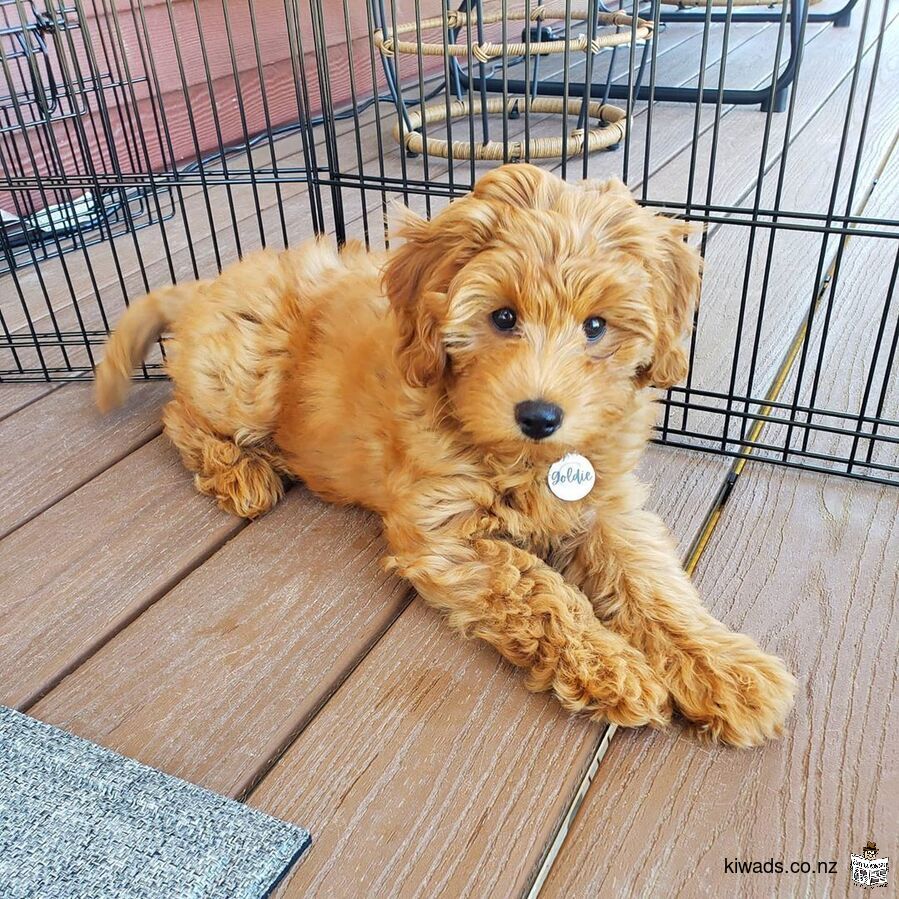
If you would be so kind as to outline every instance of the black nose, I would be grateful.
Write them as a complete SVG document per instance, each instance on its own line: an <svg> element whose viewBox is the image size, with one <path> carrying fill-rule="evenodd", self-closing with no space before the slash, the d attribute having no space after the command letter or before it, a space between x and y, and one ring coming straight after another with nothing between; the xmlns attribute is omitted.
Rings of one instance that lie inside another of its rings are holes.
<svg viewBox="0 0 899 899"><path fill-rule="evenodd" d="M517 404L515 408L515 418L522 432L527 436L536 440L541 440L551 435L560 427L563 417L563 410L555 404L539 400L529 400Z"/></svg>

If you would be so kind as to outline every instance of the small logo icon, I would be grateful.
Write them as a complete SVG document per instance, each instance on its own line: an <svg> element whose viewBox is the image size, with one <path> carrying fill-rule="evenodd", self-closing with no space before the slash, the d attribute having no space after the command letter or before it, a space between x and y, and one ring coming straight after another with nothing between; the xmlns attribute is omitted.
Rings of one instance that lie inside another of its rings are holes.
<svg viewBox="0 0 899 899"><path fill-rule="evenodd" d="M869 840L863 849L861 856L851 854L851 867L853 883L867 888L872 887L886 887L888 883L889 867L889 861L887 857L878 858L876 843Z"/></svg>

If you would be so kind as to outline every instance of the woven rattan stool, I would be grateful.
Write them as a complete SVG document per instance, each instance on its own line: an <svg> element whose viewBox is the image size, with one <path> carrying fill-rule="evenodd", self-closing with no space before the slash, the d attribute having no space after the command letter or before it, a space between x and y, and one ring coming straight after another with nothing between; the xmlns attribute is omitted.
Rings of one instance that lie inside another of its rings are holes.
<svg viewBox="0 0 899 899"><path fill-rule="evenodd" d="M420 22L398 24L392 35L385 36L383 29L377 29L373 35L375 43L382 54L389 57L397 53L431 56L473 57L482 63L503 56L539 56L555 53L592 51L596 53L606 48L628 44L631 40L632 17L621 12L599 13L597 19L598 25L616 29L595 36L592 40L584 33L570 40L493 43L430 43L397 39L402 35L422 32L442 27L452 31L463 27L497 23L504 20L501 11L486 13L479 20L477 14L456 10L447 10L445 16L426 19ZM505 16L506 21L523 21L542 22L555 19L586 20L589 14L586 8L566 10L564 6L534 6L528 18L524 9L508 11ZM652 33L652 22L637 18L636 40L648 40Z"/></svg>
<svg viewBox="0 0 899 899"><path fill-rule="evenodd" d="M435 103L418 109L404 107L392 134L409 155L427 154L446 158L488 160L565 157L616 147L625 136L626 111L603 102L589 102L582 99L538 96L529 90L529 100L521 96L467 99L457 95L456 101ZM480 12L472 9L447 10L440 16L373 30L373 39L387 67L397 54L471 59L482 68L488 61L532 56L535 60L534 77L539 58L552 54L581 52L589 59L600 52L630 45L634 40L646 46L654 33L650 22L619 12L601 12L557 4L503 11ZM487 118L492 115L516 116L526 108L532 113L577 115L577 125L564 136L521 139L504 144L490 139ZM484 124L483 140L450 141L426 135L428 126L478 115ZM499 43L484 40L483 25L514 21L535 23L534 40ZM544 24L548 21L587 21L593 16L589 32L546 40ZM443 28L444 40L440 43L421 40L422 33ZM477 29L478 41L461 41L459 31ZM403 39L411 33L417 40Z"/></svg>
<svg viewBox="0 0 899 899"><path fill-rule="evenodd" d="M528 140L511 140L504 146L503 142L489 140L481 143L466 141L448 141L424 136L417 130L423 123L432 124L482 114L482 101L476 98L471 101L459 100L449 103L449 116L446 103L437 103L408 113L413 130L401 130L399 120L393 127L393 136L410 153L449 157L451 146L453 159L502 160L517 161L526 158L568 157L614 146L624 139L626 128L626 113L622 109L595 101L587 103L587 117L596 120L596 125L570 130L566 141L561 137L541 137ZM486 113L518 116L527 101L533 113L564 113L567 105L562 98L539 96L528 101L523 98L491 98L486 101ZM568 99L567 112L577 116L584 107L582 99Z"/></svg>

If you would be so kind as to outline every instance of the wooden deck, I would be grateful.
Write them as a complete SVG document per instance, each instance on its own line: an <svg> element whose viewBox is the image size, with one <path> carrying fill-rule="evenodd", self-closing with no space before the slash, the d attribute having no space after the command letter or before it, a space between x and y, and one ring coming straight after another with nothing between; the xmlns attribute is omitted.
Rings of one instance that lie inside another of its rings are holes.
<svg viewBox="0 0 899 899"><path fill-rule="evenodd" d="M460 641L400 582L380 572L381 538L373 516L324 505L296 484L275 511L250 525L222 513L197 493L161 432L159 414L168 386L140 384L126 410L104 420L91 408L89 384L0 386L0 702L311 829L314 846L278 892L278 896L522 896L541 884L545 896L845 895L850 892L848 855L875 838L883 854L896 858L897 707L893 697L899 644L899 490L751 464L744 469L705 547L694 576L712 611L787 659L802 687L785 739L760 750L741 752L700 747L680 733L620 732L563 713L550 697L527 694L519 674L483 645ZM92 273L76 257L46 262L39 275L52 286L69 278L91 321L94 277L110 309L122 304L118 270L132 295L155 283L170 279L162 248L169 241L179 278L237 254L224 187L211 189L212 220L198 188L183 190L183 216L141 235L91 249ZM695 106L659 103L653 110L649 198L685 199L693 170L696 195L705 202L711 141L719 145L711 203L753 203L765 120L756 109L702 109L700 147L690 151ZM858 13L849 29L809 25L781 202L784 209L819 211L838 154L832 135L842 122L861 25ZM883 306L884 261L875 240L846 243L843 290L820 397L840 409L855 398L872 315ZM746 227L724 224L711 229L696 368L697 383L713 383L739 339L733 312L747 258L768 252L767 233L750 246ZM644 465L654 507L671 526L684 553L697 537L732 466L722 457L651 446ZM865 214L899 218L898 9L890 10L878 88L859 165ZM769 384L800 322L812 282L820 238L792 230L779 234L758 383ZM775 50L777 26L737 25L727 58L728 85L751 86ZM280 235L279 203L291 243L311 233L306 185L259 186L268 235ZM700 28L673 24L660 42L659 82L692 84L698 76ZM762 860L835 861L837 874L726 875L725 859ZM352 233L382 217L380 194L345 192L345 213ZM247 184L232 188L244 251L260 242ZM641 188L647 117L645 105L635 108L629 183ZM374 173L378 165L376 114L363 121L357 164ZM37 270L23 269L17 278L36 322L45 321ZM786 118L776 117L769 137L767 167L780 164ZM621 173L621 151L591 156L589 174ZM392 149L385 162L387 173L421 174L422 159L404 160ZM352 121L338 129L347 169L357 154ZM715 84L722 29L714 26L706 82ZM862 46L867 67L882 5L874 4ZM275 145L282 161L296 160L297 139ZM429 176L447 183L446 161L430 159ZM12 302L5 320L12 330L26 325ZM760 192L761 206L773 201L774 178ZM557 129L559 123L534 120L533 128Z"/></svg>

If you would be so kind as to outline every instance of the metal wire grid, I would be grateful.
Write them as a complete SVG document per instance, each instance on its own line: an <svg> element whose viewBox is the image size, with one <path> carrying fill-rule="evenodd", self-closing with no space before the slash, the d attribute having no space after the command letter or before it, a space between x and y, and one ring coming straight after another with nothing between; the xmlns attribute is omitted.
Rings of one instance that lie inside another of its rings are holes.
<svg viewBox="0 0 899 899"><path fill-rule="evenodd" d="M899 326L895 296L899 259L899 221L866 212L872 179L861 170L886 33L895 16L890 0L865 0L810 15L806 4L788 0L757 12L710 5L681 15L701 33L693 100L679 107L681 127L690 129L689 164L679 190L654 191L658 163L652 151L671 115L656 99L665 94L664 21L677 22L677 13L653 3L634 10L652 21L655 38L643 48L634 37L616 54L563 52L551 61L526 54L455 68L447 55L435 62L418 55L384 64L369 38L378 25L395 30L403 14L415 21L418 41L427 4L387 0L366 5L308 0L223 0L137 1L124 13L106 0L95 0L90 15L80 0L69 10L89 44L102 47L113 90L84 91L97 102L80 105L80 134L87 133L98 110L128 119L132 158L126 167L98 167L83 155L51 181L52 190L138 193L153 214L151 234L167 279L205 276L256 246L284 246L308 230L364 239L372 247L387 245L388 201L398 198L428 214L470 189L485 164L432 158L427 151L427 122L421 125L426 150L415 158L399 151L389 131L411 106L435 100L449 105L452 94L511 97L510 84L552 85L566 99L589 95L585 83L621 97L630 123L639 112L644 123L613 152L561 158L556 169L565 178L607 175L610 163L646 205L704 224L702 251L728 232L744 234L730 302L727 363L667 392L657 435L663 443L886 483L899 483L896 360ZM79 264L90 271L86 290L74 285L65 255L58 260L68 295L56 291L37 265L27 277L12 269L0 284L0 380L59 379L88 373L118 305L150 286L142 239L132 227L129 250L139 261L134 272L126 271L122 238L76 229L70 237ZM852 69L841 83L847 89L845 118L832 137L838 148L828 191L814 208L789 208L790 150L801 129L795 101L804 76L800 62L811 22L846 20L852 11L858 25ZM722 126L729 112L728 63L739 44L739 24L754 14L777 30L770 59L761 60L751 90L767 94L754 184L734 202L719 202L716 181ZM847 250L864 242L882 246L879 308L867 312L870 337L864 371L851 373L856 388L842 405L821 397L829 376ZM763 363L770 311L778 301L779 249L789 234L817 261L801 292L799 317L774 371ZM528 139L549 126L530 109L529 92L523 94L518 120L507 115L492 123L477 114L439 127L448 139L484 140L490 128L508 148L514 133ZM6 168L0 191L48 199L47 179L41 172ZM40 43L24 41L16 58L3 47L6 82L15 58L31 72L42 51ZM534 39L532 29L513 34L505 16L489 33L501 45ZM187 149L173 145L174 96L187 111ZM91 273L95 238L113 264L112 284ZM709 337L700 312L690 354L695 363ZM469 20L454 39L481 43L488 32ZM153 115L136 116L135 85L144 84ZM563 139L584 121L566 112L556 122ZM569 18L557 35L565 40L587 25ZM20 111L11 134L27 141L29 129ZM159 358L146 365L143 376L160 377ZM3 8L26 12L21 0L0 0ZM4 320L18 304L25 325ZM48 140L60 147L70 136L54 130ZM587 20L606 7L589 0ZM194 247L200 235L212 246L205 254ZM498 0L486 7L509 11L509 0ZM237 112L226 122L223 95ZM166 215L159 197L168 194L172 206ZM43 258L32 246L30 262ZM446 27L435 39L449 41ZM102 129L94 140L111 140Z"/></svg>
<svg viewBox="0 0 899 899"><path fill-rule="evenodd" d="M0 98L0 131L10 131L39 124L50 114L55 118L83 114L86 109L82 84L72 85L70 89L60 88L61 75L57 60L60 51L67 52L65 33L79 28L76 9L71 6L61 6L52 12L38 10L32 1L22 5L27 18L22 19L16 0L0 0L0 41L11 72ZM84 87L93 87L91 78L84 80ZM18 98L18 117L12 102Z"/></svg>
<svg viewBox="0 0 899 899"><path fill-rule="evenodd" d="M169 190L151 191L143 185L125 187L103 182L105 176L145 170L149 159L139 155L142 139L129 101L145 79L129 74L127 58L117 54L106 7L93 0L91 20L107 26L88 34L83 5L51 5L39 10L33 0L0 0L0 157L7 196L0 231L0 274L22 265L29 265L113 238L171 216L175 212ZM89 183L83 186L70 183L69 175L77 170ZM118 145L112 135L126 132L130 138Z"/></svg>

